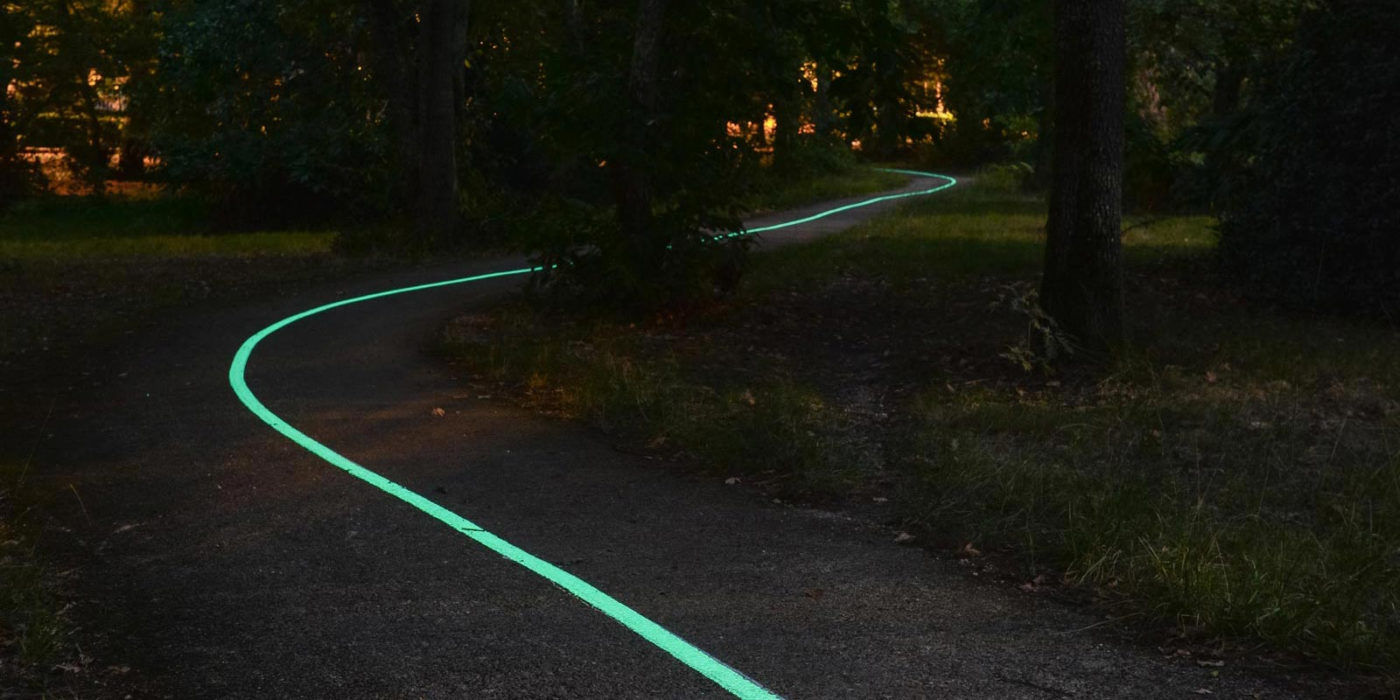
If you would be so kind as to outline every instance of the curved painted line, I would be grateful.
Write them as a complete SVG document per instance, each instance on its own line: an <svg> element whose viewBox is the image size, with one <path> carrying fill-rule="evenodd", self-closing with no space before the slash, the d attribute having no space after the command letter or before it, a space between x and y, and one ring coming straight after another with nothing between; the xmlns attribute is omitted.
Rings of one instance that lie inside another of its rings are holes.
<svg viewBox="0 0 1400 700"><path fill-rule="evenodd" d="M353 461L307 435L272 412L253 394L245 379L248 361L258 344L272 334L298 321L333 309L400 294L542 271L542 267L525 267L383 291L329 303L289 316L262 329L244 341L237 351L229 368L229 382L239 400L257 417L288 439L333 465L426 513L503 557L550 581L616 621L739 698L761 700L779 698L776 694L583 580L554 565L527 552L427 498ZM730 237L777 230L816 220L836 213L895 199L931 194L955 186L956 180L948 176L905 170L888 170L920 177L938 177L948 182L932 189L874 197L788 222L722 235Z"/></svg>
<svg viewBox="0 0 1400 700"><path fill-rule="evenodd" d="M957 180L950 176L911 170L887 168L878 168L879 171L895 173L927 178L940 178L946 180L945 184L928 189L884 195L837 207L805 217L777 224L749 229L722 235L716 238L730 237L730 238L777 230L811 222L839 213L887 201L933 194L951 188L957 184Z"/></svg>

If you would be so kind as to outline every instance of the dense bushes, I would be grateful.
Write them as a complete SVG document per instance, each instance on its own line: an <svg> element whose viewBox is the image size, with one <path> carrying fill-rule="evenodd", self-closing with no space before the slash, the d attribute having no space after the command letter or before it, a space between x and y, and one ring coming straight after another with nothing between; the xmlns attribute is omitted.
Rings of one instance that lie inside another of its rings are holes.
<svg viewBox="0 0 1400 700"><path fill-rule="evenodd" d="M1228 184L1221 230L1221 251L1225 264L1262 293L1301 306L1328 310L1386 312L1400 311L1400 124L1400 61L1395 50L1395 27L1400 26L1400 5L1386 0L1331 0L1304 18L1296 49L1268 87L1271 95L1254 113L1243 146L1254 155L1242 175Z"/></svg>
<svg viewBox="0 0 1400 700"><path fill-rule="evenodd" d="M267 0L239 0L227 4L172 3L165 17L154 77L136 90L134 111L144 116L148 134L163 163L160 176L171 182L194 185L217 195L237 224L259 225L321 219L344 211L382 213L389 205L383 194L390 179L386 155L389 143L380 126L378 95L357 58L365 51L365 33L355 12L339 11L323 3L304 3L289 7Z"/></svg>

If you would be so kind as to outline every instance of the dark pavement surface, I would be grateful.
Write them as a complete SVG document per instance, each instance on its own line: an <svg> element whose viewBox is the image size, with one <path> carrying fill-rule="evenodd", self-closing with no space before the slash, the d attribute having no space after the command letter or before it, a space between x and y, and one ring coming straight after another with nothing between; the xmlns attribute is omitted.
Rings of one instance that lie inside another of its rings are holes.
<svg viewBox="0 0 1400 700"><path fill-rule="evenodd" d="M716 686L566 593L419 512L326 464L269 429L237 402L227 384L228 363L243 339L274 320L339 297L502 268L512 261L367 276L266 303L180 320L136 342L109 385L57 406L35 457L38 474L53 484L73 483L84 504L59 513L80 543L56 553L77 562L77 617L98 640L84 686L86 694L180 697L694 697L723 695ZM440 325L455 314L516 287L522 277L394 297L330 311L289 327L260 344L249 363L248 382L268 407L313 437L596 586L770 688L788 697L1184 697L1203 687L1218 697L1296 697L1285 681L1163 658L1156 650L1116 644L1092 627L1100 619L1012 589L971 580L954 564L893 543L890 531L853 517L768 503L742 488L676 474L645 458L619 453L585 429L476 396L425 350ZM886 207L868 207L768 238L773 242L840 230ZM36 420L14 434L36 435Z"/></svg>

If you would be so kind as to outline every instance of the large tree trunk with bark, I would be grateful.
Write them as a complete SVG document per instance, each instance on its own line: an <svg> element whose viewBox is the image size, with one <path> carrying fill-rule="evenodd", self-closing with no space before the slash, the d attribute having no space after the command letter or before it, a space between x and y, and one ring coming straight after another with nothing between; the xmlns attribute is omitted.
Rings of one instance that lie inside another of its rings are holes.
<svg viewBox="0 0 1400 700"><path fill-rule="evenodd" d="M1121 210L1124 150L1125 70L1125 0L1056 0L1055 11L1056 56L1054 113L1055 143L1044 274L1041 291L1042 306L1087 358L1103 358L1123 343L1123 277L1121 243Z"/></svg>
<svg viewBox="0 0 1400 700"><path fill-rule="evenodd" d="M615 159L613 172L614 194L622 236L628 249L625 253L633 258L633 270L648 270L664 251L665 242L652 231L652 194L647 175L647 161L659 111L659 68L663 22L668 0L639 0L633 49L629 66L627 88L628 103L619 142L620 150Z"/></svg>
<svg viewBox="0 0 1400 700"><path fill-rule="evenodd" d="M417 226L420 243L427 244L450 240L456 232L458 184L457 177L457 116L461 101L463 62L465 58L468 0L426 0L421 12L418 51L418 98L420 121L418 132L418 179Z"/></svg>

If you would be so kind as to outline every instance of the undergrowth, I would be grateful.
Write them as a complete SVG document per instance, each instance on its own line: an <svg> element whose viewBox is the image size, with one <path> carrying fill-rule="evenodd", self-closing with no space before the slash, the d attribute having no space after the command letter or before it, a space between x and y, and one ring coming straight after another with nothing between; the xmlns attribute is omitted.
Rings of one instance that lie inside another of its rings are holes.
<svg viewBox="0 0 1400 700"><path fill-rule="evenodd" d="M53 589L52 576L34 554L34 524L31 520L32 507L16 496L22 484L19 470L9 465L0 465L0 686L10 689L27 688L42 692L47 672L66 652L69 627Z"/></svg>
<svg viewBox="0 0 1400 700"><path fill-rule="evenodd" d="M1021 352L1033 314L1006 301L1007 291L1033 288L1043 245L1044 202L1028 195L973 186L918 201L843 234L757 256L736 302L684 319L548 321L517 305L457 334L473 364L523 388L538 402L654 445L669 446L735 472L789 473L789 485L807 479L832 493L857 493L892 472L901 476L891 500L933 538L1011 551L1030 574L1055 572L1068 584L1096 592L1128 618L1162 621L1207 638L1257 639L1336 667L1400 678L1400 332L1390 326L1286 312L1248 302L1213 271L1213 221L1204 217L1130 218L1124 238L1132 348L1112 369L1054 373ZM867 358L810 351L821 343L880 334L913 370L871 375L902 400L892 421L853 427L837 386L818 381ZM869 320L882 306L899 311Z"/></svg>
<svg viewBox="0 0 1400 700"><path fill-rule="evenodd" d="M719 474L757 474L785 492L828 495L850 487L865 459L840 417L815 391L778 372L747 372L752 382L706 373L666 350L667 334L639 335L634 324L604 318L579 319L537 314L527 305L512 305L490 315L458 318L444 335L447 354L467 362L477 374L513 387L533 406L585 422L644 448L692 457L703 469Z"/></svg>
<svg viewBox="0 0 1400 700"><path fill-rule="evenodd" d="M1116 591L1149 617L1219 634L1253 636L1339 665L1394 672L1400 655L1400 410L1372 386L1351 381L1298 387L1285 380L1258 381L1233 372L1194 376L1181 367L1140 379L1127 372L1090 386L1033 392L1010 389L930 390L915 409L920 427L905 454L916 485L906 507L917 520L964 539L1015 545L1029 567L1062 571L1068 581ZM1374 401L1374 414L1357 408Z"/></svg>

